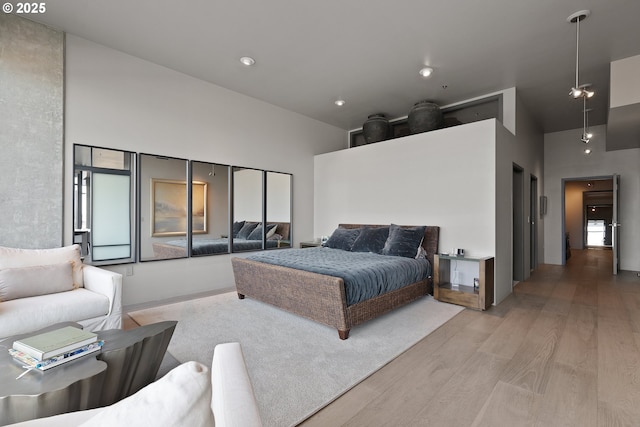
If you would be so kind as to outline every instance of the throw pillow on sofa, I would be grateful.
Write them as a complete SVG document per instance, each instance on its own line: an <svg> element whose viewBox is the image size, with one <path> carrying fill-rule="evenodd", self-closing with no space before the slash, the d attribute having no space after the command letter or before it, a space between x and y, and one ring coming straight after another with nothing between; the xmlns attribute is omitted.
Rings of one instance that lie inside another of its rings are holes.
<svg viewBox="0 0 640 427"><path fill-rule="evenodd" d="M60 248L46 249L23 249L4 247L0 246L0 269L39 266L73 262L73 278L75 287L83 287L83 274L82 270L83 266L80 254L80 246L76 244Z"/></svg>
<svg viewBox="0 0 640 427"><path fill-rule="evenodd" d="M27 267L9 268L0 270L0 301L7 301L15 299L68 291L75 289L72 271L73 263L68 262L58 264Z"/></svg>

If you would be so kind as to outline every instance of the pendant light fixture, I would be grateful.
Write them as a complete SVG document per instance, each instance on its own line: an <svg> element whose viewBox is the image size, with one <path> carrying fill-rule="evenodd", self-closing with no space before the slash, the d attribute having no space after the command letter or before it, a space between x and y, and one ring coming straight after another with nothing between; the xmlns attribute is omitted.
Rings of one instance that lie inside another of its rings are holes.
<svg viewBox="0 0 640 427"><path fill-rule="evenodd" d="M576 24L576 56L575 79L575 84L571 89L569 93L575 100L581 97L586 97L590 98L594 95L594 91L590 90L590 85L586 84L580 85L579 80L579 49L580 35L579 30L581 21L585 20L590 14L590 10L582 10L572 14L567 18L567 22Z"/></svg>
<svg viewBox="0 0 640 427"><path fill-rule="evenodd" d="M591 111L587 109L586 106L587 97L585 95L583 98L583 131L581 139L581 141L588 144L593 135L589 132L588 127L588 112Z"/></svg>

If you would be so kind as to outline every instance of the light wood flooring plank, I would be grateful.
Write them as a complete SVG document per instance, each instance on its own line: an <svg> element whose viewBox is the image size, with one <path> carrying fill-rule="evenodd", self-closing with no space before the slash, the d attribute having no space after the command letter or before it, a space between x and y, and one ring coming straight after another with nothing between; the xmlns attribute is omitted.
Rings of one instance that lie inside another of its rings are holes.
<svg viewBox="0 0 640 427"><path fill-rule="evenodd" d="M626 309L630 324L633 332L640 332L640 293L624 291L625 292L620 292L621 298Z"/></svg>
<svg viewBox="0 0 640 427"><path fill-rule="evenodd" d="M473 423L477 413L481 410L497 383L502 372L509 361L488 353L476 352L448 382L436 396L406 425L411 426L421 425L430 426L467 426ZM458 410L463 405L465 410Z"/></svg>
<svg viewBox="0 0 640 427"><path fill-rule="evenodd" d="M532 392L500 381L499 380L484 405L478 413L471 426L474 427L485 427L508 426L512 427L523 426L533 426L535 422L535 418L541 395Z"/></svg>
<svg viewBox="0 0 640 427"><path fill-rule="evenodd" d="M481 334L468 327L456 334L431 356L423 358L409 369L405 369L403 375L382 395L372 401L352 419L343 425L352 426L395 425L412 425L414 415L425 407L430 407L432 399L443 387L475 353L481 342L486 338L487 334ZM422 374L416 376L416 370Z"/></svg>
<svg viewBox="0 0 640 427"><path fill-rule="evenodd" d="M638 417L637 413L630 412L624 408L616 406L615 404L599 401L598 404L598 427L638 427Z"/></svg>
<svg viewBox="0 0 640 427"><path fill-rule="evenodd" d="M503 373L501 380L505 382L539 394L544 393L548 381L551 374L551 367L558 343L566 323L566 316L542 311L533 324L523 343Z"/></svg>
<svg viewBox="0 0 640 427"><path fill-rule="evenodd" d="M523 309L515 306L505 317L503 323L499 325L484 343L480 346L479 351L496 355L508 359L512 359L524 341L532 324L539 314L539 310Z"/></svg>
<svg viewBox="0 0 640 427"><path fill-rule="evenodd" d="M598 305L598 281L592 278L581 280L578 284L574 295L573 302L574 304L578 304L587 305L595 307Z"/></svg>
<svg viewBox="0 0 640 427"><path fill-rule="evenodd" d="M559 363L563 363L570 366L593 373L597 373L598 367L598 353L597 308L580 304L573 304L569 313L564 331L558 345L555 361Z"/></svg>
<svg viewBox="0 0 640 427"><path fill-rule="evenodd" d="M576 283L569 281L559 281L556 285L542 310L554 313L564 314L568 314L577 287Z"/></svg>
<svg viewBox="0 0 640 427"><path fill-rule="evenodd" d="M636 414L640 426L640 353L636 345L634 333L628 323L617 321L607 318L598 318L598 399L609 404L611 408L617 408L625 413Z"/></svg>
<svg viewBox="0 0 640 427"><path fill-rule="evenodd" d="M578 369L568 365L554 363L547 389L542 397L542 401L537 416L536 427L597 427L597 376L595 372L590 372Z"/></svg>

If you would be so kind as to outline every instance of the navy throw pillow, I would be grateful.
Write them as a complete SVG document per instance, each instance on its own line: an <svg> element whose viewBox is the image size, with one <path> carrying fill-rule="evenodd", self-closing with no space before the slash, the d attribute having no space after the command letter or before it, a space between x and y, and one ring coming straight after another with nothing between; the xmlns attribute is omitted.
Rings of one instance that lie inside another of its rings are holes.
<svg viewBox="0 0 640 427"><path fill-rule="evenodd" d="M247 239L253 230L257 227L259 223L255 222L245 222L244 226L241 228L236 237L242 239Z"/></svg>
<svg viewBox="0 0 640 427"><path fill-rule="evenodd" d="M404 228L391 223L389 231L389 236L381 253L384 255L398 256L414 258L418 255L418 250L422 243L424 236L426 226Z"/></svg>
<svg viewBox="0 0 640 427"><path fill-rule="evenodd" d="M324 246L335 249L339 249L347 251L351 251L354 243L356 239L359 235L362 230L361 228L351 229L337 228L332 234L325 244Z"/></svg>
<svg viewBox="0 0 640 427"><path fill-rule="evenodd" d="M352 249L353 252L369 252L379 254L382 252L389 235L389 227L380 227L376 228L364 228L354 242Z"/></svg>

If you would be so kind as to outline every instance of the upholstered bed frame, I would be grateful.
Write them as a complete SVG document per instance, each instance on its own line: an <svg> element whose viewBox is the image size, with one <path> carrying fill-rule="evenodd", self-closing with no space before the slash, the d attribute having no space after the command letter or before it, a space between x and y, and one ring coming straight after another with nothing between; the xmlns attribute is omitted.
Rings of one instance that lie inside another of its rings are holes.
<svg viewBox="0 0 640 427"><path fill-rule="evenodd" d="M400 289L348 306L346 302L344 283L342 278L308 272L236 257L231 259L239 298L242 299L246 296L272 305L337 329L340 339L347 339L351 328L428 294L433 292L432 278L411 284ZM427 252L427 256L433 268L434 256L438 251L439 226L427 226L422 245ZM344 228L355 228L366 226L363 224L340 224ZM369 227L381 227L384 225L365 225Z"/></svg>

